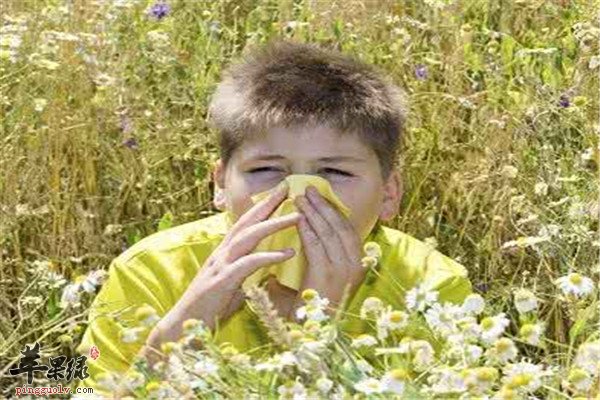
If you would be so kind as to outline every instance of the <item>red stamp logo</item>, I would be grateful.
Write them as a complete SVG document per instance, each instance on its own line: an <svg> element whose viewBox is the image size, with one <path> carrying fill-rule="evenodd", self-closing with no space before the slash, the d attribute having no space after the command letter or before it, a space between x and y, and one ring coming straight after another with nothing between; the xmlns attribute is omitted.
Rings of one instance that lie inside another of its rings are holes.
<svg viewBox="0 0 600 400"><path fill-rule="evenodd" d="M94 345L90 347L90 358L93 358L91 359L95 360L100 357L100 352L98 348Z"/></svg>

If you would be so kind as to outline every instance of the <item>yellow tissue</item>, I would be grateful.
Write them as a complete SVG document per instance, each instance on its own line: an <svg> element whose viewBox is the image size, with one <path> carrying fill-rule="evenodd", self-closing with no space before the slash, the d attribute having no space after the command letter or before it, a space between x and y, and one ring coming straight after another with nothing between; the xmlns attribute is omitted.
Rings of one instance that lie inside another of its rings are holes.
<svg viewBox="0 0 600 400"><path fill-rule="evenodd" d="M259 283L269 275L274 275L280 284L298 291L301 285L306 261L299 234L298 227L294 225L270 235L262 240L256 248L255 252L280 250L286 248L291 248L295 249L295 255L286 261L261 268L246 278L242 285L243 289ZM271 215L269 219L276 218L293 212L300 211L295 205L294 200L296 196L303 195L307 187L311 185L318 189L319 193L340 211L347 218L351 215L350 209L338 198L327 180L316 175L302 174L296 174L285 177L289 188L287 197ZM277 187L267 190L251 197L254 204L272 193Z"/></svg>

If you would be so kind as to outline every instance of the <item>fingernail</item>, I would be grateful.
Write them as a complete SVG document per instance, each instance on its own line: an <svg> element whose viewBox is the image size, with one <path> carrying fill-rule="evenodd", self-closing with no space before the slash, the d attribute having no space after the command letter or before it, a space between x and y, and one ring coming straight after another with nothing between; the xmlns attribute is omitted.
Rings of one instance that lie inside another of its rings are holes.
<svg viewBox="0 0 600 400"><path fill-rule="evenodd" d="M287 181L283 180L285 181L280 182L278 186L279 186L277 190L280 192L283 192L287 190L288 186Z"/></svg>
<svg viewBox="0 0 600 400"><path fill-rule="evenodd" d="M319 193L317 189L313 186L309 186L307 190L309 196L314 199L319 197Z"/></svg>
<svg viewBox="0 0 600 400"><path fill-rule="evenodd" d="M295 203L300 206L303 206L305 201L305 200L304 196L297 196L295 199Z"/></svg>

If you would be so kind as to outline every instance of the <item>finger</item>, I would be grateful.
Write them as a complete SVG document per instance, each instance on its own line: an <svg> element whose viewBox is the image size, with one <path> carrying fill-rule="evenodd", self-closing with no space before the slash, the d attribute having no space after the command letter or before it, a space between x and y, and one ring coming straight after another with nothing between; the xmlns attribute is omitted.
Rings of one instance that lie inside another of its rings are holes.
<svg viewBox="0 0 600 400"><path fill-rule="evenodd" d="M238 288L227 305L225 310L223 314L223 318L226 318L234 312L239 309L241 305L245 299L245 294L242 290Z"/></svg>
<svg viewBox="0 0 600 400"><path fill-rule="evenodd" d="M299 205L311 227L317 235L332 265L339 266L349 264L349 259L345 249L339 237L335 231L321 215L303 196L297 197Z"/></svg>
<svg viewBox="0 0 600 400"><path fill-rule="evenodd" d="M226 262L232 262L244 255L251 253L263 239L272 234L279 231L296 225L301 217L301 213L294 212L289 214L264 221L259 222L249 227L245 228L236 235L226 247Z"/></svg>
<svg viewBox="0 0 600 400"><path fill-rule="evenodd" d="M238 219L232 227L228 236L232 237L245 228L267 219L279 205L287 196L289 188L285 180L280 185L272 189L272 192L267 196L255 204Z"/></svg>
<svg viewBox="0 0 600 400"><path fill-rule="evenodd" d="M307 260L309 266L326 266L330 264L330 261L320 239L314 230L310 226L308 222L305 218L302 218L298 225L299 229L299 233Z"/></svg>
<svg viewBox="0 0 600 400"><path fill-rule="evenodd" d="M262 267L282 262L289 259L295 255L295 251L290 248L288 249L271 252L259 252L247 255L240 258L231 264L229 273L232 280L241 284L244 279Z"/></svg>
<svg viewBox="0 0 600 400"><path fill-rule="evenodd" d="M309 202L329 224L338 235L350 259L359 260L361 255L360 251L361 247L360 238L351 222L335 208L328 200L323 197L315 190L310 187L306 191Z"/></svg>

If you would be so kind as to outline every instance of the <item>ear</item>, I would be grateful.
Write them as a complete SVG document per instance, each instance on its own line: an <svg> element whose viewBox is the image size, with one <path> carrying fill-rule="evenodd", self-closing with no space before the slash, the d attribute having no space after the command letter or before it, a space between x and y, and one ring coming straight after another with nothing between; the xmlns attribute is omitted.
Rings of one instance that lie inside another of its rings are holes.
<svg viewBox="0 0 600 400"><path fill-rule="evenodd" d="M219 158L216 162L214 168L212 172L212 177L214 184L214 191L213 204L218 210L224 211L226 207L224 188L225 188L225 169L223 166L222 160Z"/></svg>
<svg viewBox="0 0 600 400"><path fill-rule="evenodd" d="M403 189L401 176L398 170L394 169L391 173L387 181L384 185L384 194L381 211L380 210L379 218L384 221L388 221L395 217L399 212L400 203L403 193Z"/></svg>

